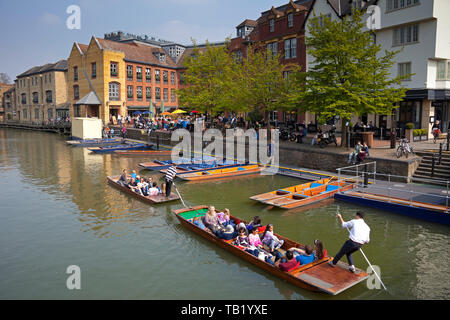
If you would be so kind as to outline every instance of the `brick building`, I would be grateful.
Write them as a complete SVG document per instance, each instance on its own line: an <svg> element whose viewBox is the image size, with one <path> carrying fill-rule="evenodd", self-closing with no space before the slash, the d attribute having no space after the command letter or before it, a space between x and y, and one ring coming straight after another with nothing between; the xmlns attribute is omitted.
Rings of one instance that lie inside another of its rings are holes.
<svg viewBox="0 0 450 320"><path fill-rule="evenodd" d="M6 103L5 99L6 99L10 100L9 95L10 97L10 92L8 95L7 91L8 93L12 87L13 89L14 85L13 84L1 83L0 84L0 122L4 122L7 118L6 114L8 109Z"/></svg>
<svg viewBox="0 0 450 320"><path fill-rule="evenodd" d="M114 122L118 115L124 116L137 111L149 111L150 100L159 113L163 104L165 110L174 110L179 106L176 91L182 83L180 75L184 69L182 65L185 57L192 53L193 48L168 41L145 37L139 37L121 32L106 34L104 39L92 37L89 45L74 43L68 61L68 92L72 116L83 116L100 117L105 123Z"/></svg>
<svg viewBox="0 0 450 320"><path fill-rule="evenodd" d="M59 117L63 117L68 114L66 79L67 67L67 60L61 60L57 62L34 67L19 75L15 81L16 101L16 114L13 118L19 121L27 123L40 122L38 123L54 120Z"/></svg>
<svg viewBox="0 0 450 320"><path fill-rule="evenodd" d="M245 58L247 54L250 44L254 50L259 50L262 48L269 50L275 54L280 54L281 63L286 64L297 64L301 66L302 70L306 70L306 49L304 37L305 33L305 22L308 14L314 1L310 0L306 0L294 1L290 0L288 4L262 12L260 17L256 20L251 20L247 19L236 27L236 37L231 39L230 50L235 57L239 59ZM286 122L291 121L297 123L314 121L314 116L308 112L307 113L295 112L290 114L279 111L273 111L270 115L271 121L277 120L281 122ZM285 71L286 76L290 71Z"/></svg>
<svg viewBox="0 0 450 320"><path fill-rule="evenodd" d="M4 117L0 116L0 121L2 121L6 122L15 120L17 114L16 105L16 98L15 89L14 85L11 85L11 87L5 91L3 93L3 87L0 91L4 94L2 96L0 92L1 102L0 109L0 113L2 112L1 110L3 109L3 116Z"/></svg>

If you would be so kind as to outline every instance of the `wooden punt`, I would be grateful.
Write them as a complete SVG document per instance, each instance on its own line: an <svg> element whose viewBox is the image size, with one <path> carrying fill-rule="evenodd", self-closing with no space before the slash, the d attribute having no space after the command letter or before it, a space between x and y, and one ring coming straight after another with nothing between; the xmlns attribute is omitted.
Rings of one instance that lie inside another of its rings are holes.
<svg viewBox="0 0 450 320"><path fill-rule="evenodd" d="M162 203L178 200L179 198L178 194L173 192L171 193L170 197L166 197L164 194L155 196L145 196L138 194L132 190L119 184L118 181L120 178L120 176L108 176L107 179L109 184L120 190L137 198L142 201L153 204L157 204Z"/></svg>
<svg viewBox="0 0 450 320"><path fill-rule="evenodd" d="M283 197L264 201L261 201L265 204L277 207L284 209L291 209L300 207L314 203L328 198L332 198L339 190L344 191L352 189L354 186L354 184L342 182L330 182L332 183L321 185L311 189L300 192L290 194Z"/></svg>
<svg viewBox="0 0 450 320"><path fill-rule="evenodd" d="M202 165L192 164L184 164L176 166L177 175L178 174L183 173L187 173L200 172L208 170L220 169L236 167L243 166L247 164L236 164L238 163L230 164L223 164L219 163L215 166L204 166L202 169ZM168 169L161 169L163 170L158 171L165 174L166 173Z"/></svg>
<svg viewBox="0 0 450 320"><path fill-rule="evenodd" d="M88 148L88 150L93 152L96 153L113 153L117 150L151 150L153 147L153 145L146 144L142 143L138 144L121 144L113 146L105 147L98 147Z"/></svg>
<svg viewBox="0 0 450 320"><path fill-rule="evenodd" d="M195 206L195 207L173 210L177 218L181 224L197 234L251 263L269 272L274 275L287 281L297 286L307 290L327 293L332 295L336 295L363 281L370 276L362 270L357 268L355 273L351 273L348 269L348 265L340 261L335 267L331 267L327 262L333 258L328 256L297 268L288 272L282 271L278 268L264 261L260 260L253 255L232 244L232 240L224 240L217 237L208 230L203 230L192 223L193 216L203 216L207 209L207 206ZM277 235L278 238L284 240L282 248L284 250L294 247L303 249L304 245L301 244L282 236ZM240 220L235 217L231 217L234 220ZM240 221L245 223L244 219Z"/></svg>
<svg viewBox="0 0 450 320"><path fill-rule="evenodd" d="M150 162L140 163L139 162L139 166L143 169L155 171L158 171L166 169L173 165L186 164L204 163L208 163L217 160L214 158L206 158L202 163L202 159L179 158L179 159L175 161L169 160L164 161L156 160Z"/></svg>
<svg viewBox="0 0 450 320"><path fill-rule="evenodd" d="M241 176L259 174L266 167L258 165L245 165L236 167L215 169L211 170L206 170L198 172L190 172L177 174L176 177L183 180L192 181L205 181L230 178Z"/></svg>
<svg viewBox="0 0 450 320"><path fill-rule="evenodd" d="M124 142L124 140L120 138L112 138L110 139L96 139L76 140L72 140L66 141L66 144L70 146L77 147L84 147L103 146L107 146L116 145Z"/></svg>
<svg viewBox="0 0 450 320"><path fill-rule="evenodd" d="M260 194L250 197L250 199L257 201L263 202L264 201L271 200L283 197L290 194L295 193L301 192L307 189L313 188L318 184L322 185L327 183L332 179L330 178L325 178L327 179L322 179L317 181L311 182L306 183L285 188L279 189L272 191L266 193Z"/></svg>
<svg viewBox="0 0 450 320"><path fill-rule="evenodd" d="M114 150L114 154L121 156L170 156L171 154L171 150L116 150L115 152Z"/></svg>

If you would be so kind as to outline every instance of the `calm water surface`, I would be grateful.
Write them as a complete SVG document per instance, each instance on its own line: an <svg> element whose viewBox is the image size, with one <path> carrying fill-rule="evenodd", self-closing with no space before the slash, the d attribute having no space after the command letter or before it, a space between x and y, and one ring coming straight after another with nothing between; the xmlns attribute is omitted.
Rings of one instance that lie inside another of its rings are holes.
<svg viewBox="0 0 450 320"><path fill-rule="evenodd" d="M63 137L53 134L0 129L0 299L276 299L444 299L450 296L450 231L448 227L366 208L367 221L372 230L370 244L364 246L364 251L372 263L381 267L382 279L390 291L370 290L362 283L336 297L305 291L277 278L199 237L180 225L171 210L183 207L180 202L153 207L134 199L107 185L106 176L120 173L121 168L137 168L137 164L149 159L90 154L87 149L66 147ZM340 227L335 216L339 211L347 221L355 215L356 206L332 200L297 212L269 209L248 199L252 195L300 183L295 179L278 176L258 177L206 183L179 183L179 189L187 205L212 204L217 208L228 207L234 215L248 219L255 215L261 216L264 223L274 223L276 232L303 243L312 243L317 237L323 241L330 255L334 255L347 237L347 232ZM81 290L67 290L65 269L70 265L78 265L81 269ZM360 253L355 253L355 265L365 269L367 265ZM160 174L152 174L159 179Z"/></svg>

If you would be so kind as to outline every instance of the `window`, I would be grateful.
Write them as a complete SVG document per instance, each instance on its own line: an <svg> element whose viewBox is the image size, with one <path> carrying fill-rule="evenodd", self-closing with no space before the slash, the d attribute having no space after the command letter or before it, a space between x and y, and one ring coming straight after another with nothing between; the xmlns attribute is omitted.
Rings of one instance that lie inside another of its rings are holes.
<svg viewBox="0 0 450 320"><path fill-rule="evenodd" d="M168 88L164 88L163 91L163 98L166 103L168 100Z"/></svg>
<svg viewBox="0 0 450 320"><path fill-rule="evenodd" d="M52 101L52 92L53 91L50 90L46 91L46 101L47 103L51 103Z"/></svg>
<svg viewBox="0 0 450 320"><path fill-rule="evenodd" d="M91 63L91 76L92 78L96 78L96 63Z"/></svg>
<svg viewBox="0 0 450 320"><path fill-rule="evenodd" d="M156 83L160 83L160 71L159 69L155 69L155 81Z"/></svg>
<svg viewBox="0 0 450 320"><path fill-rule="evenodd" d="M274 29L275 23L274 19L270 19L269 24L269 30L270 32L274 32Z"/></svg>
<svg viewBox="0 0 450 320"><path fill-rule="evenodd" d="M23 109L23 118L26 119L27 117L27 109Z"/></svg>
<svg viewBox="0 0 450 320"><path fill-rule="evenodd" d="M242 60L243 54L242 56L242 51L238 50L239 51L234 51L233 53L233 57L236 62L241 62ZM181 79L180 80L181 82Z"/></svg>
<svg viewBox="0 0 450 320"><path fill-rule="evenodd" d="M146 87L146 100L151 100L151 87Z"/></svg>
<svg viewBox="0 0 450 320"><path fill-rule="evenodd" d="M155 98L158 102L159 101L161 100L161 96L160 89L161 88L157 87L155 89Z"/></svg>
<svg viewBox="0 0 450 320"><path fill-rule="evenodd" d="M76 85L74 87L73 85L74 95L74 99L79 99L79 87L80 86Z"/></svg>
<svg viewBox="0 0 450 320"><path fill-rule="evenodd" d="M137 86L136 95L137 95L137 99L140 101L142 101L143 96L142 87L143 86Z"/></svg>
<svg viewBox="0 0 450 320"><path fill-rule="evenodd" d="M130 100L134 99L133 98L133 86L129 85L127 87L127 98Z"/></svg>
<svg viewBox="0 0 450 320"><path fill-rule="evenodd" d="M75 105L74 108L74 116L76 117L80 117L81 115L81 109L79 105Z"/></svg>
<svg viewBox="0 0 450 320"><path fill-rule="evenodd" d="M38 92L33 92L32 94L33 100L32 100L34 104L40 103L39 102Z"/></svg>
<svg viewBox="0 0 450 320"><path fill-rule="evenodd" d="M168 84L168 71L163 71L163 82L164 84Z"/></svg>
<svg viewBox="0 0 450 320"><path fill-rule="evenodd" d="M387 0L386 9L387 12L395 10L409 7L415 5L420 4L420 1L418 0Z"/></svg>
<svg viewBox="0 0 450 320"><path fill-rule="evenodd" d="M181 73L179 75L179 83L180 87L182 85L184 85L184 75L185 74Z"/></svg>
<svg viewBox="0 0 450 320"><path fill-rule="evenodd" d="M53 109L48 109L48 118L49 120L53 119Z"/></svg>
<svg viewBox="0 0 450 320"><path fill-rule="evenodd" d="M73 67L74 79L74 81L78 81L78 67Z"/></svg>
<svg viewBox="0 0 450 320"><path fill-rule="evenodd" d="M39 109L36 108L34 111L35 111L35 120L39 120L39 113L40 115Z"/></svg>
<svg viewBox="0 0 450 320"><path fill-rule="evenodd" d="M44 79L44 83L47 83L47 74L45 74Z"/></svg>
<svg viewBox="0 0 450 320"><path fill-rule="evenodd" d="M398 66L398 75L401 76L405 76L411 73L411 62L407 62L403 63L399 63ZM411 78L409 77L405 79L402 81L411 80Z"/></svg>
<svg viewBox="0 0 450 320"><path fill-rule="evenodd" d="M327 19L331 19L331 13L323 15L322 14L318 17L319 21L319 23L320 27L324 27L325 21Z"/></svg>
<svg viewBox="0 0 450 320"><path fill-rule="evenodd" d="M293 13L289 13L288 16L288 27L293 27L294 21L294 17Z"/></svg>
<svg viewBox="0 0 450 320"><path fill-rule="evenodd" d="M440 60L442 61L437 61L437 80L450 80L450 61L448 60Z"/></svg>
<svg viewBox="0 0 450 320"><path fill-rule="evenodd" d="M21 102L22 104L26 104L27 103L26 100L26 95L27 94L23 93L21 95Z"/></svg>
<svg viewBox="0 0 450 320"><path fill-rule="evenodd" d="M52 78L50 73L48 76L48 81L51 82L52 81L51 78Z"/></svg>
<svg viewBox="0 0 450 320"><path fill-rule="evenodd" d="M146 82L151 82L151 70L150 68L146 68L145 75L146 73Z"/></svg>
<svg viewBox="0 0 450 320"><path fill-rule="evenodd" d="M136 75L137 81L141 82L142 80L142 67L136 67Z"/></svg>
<svg viewBox="0 0 450 320"><path fill-rule="evenodd" d="M171 102L175 102L176 101L176 97L175 90L173 89L171 89Z"/></svg>
<svg viewBox="0 0 450 320"><path fill-rule="evenodd" d="M175 85L176 82L175 77L175 72L171 72L170 76L171 80L171 85Z"/></svg>
<svg viewBox="0 0 450 320"><path fill-rule="evenodd" d="M418 42L419 40L419 26L420 25L417 24L413 25L409 25L400 27L393 30L393 46L397 46L409 44Z"/></svg>
<svg viewBox="0 0 450 320"><path fill-rule="evenodd" d="M111 62L110 65L110 75L113 77L117 77L118 75L118 63L114 62Z"/></svg>
<svg viewBox="0 0 450 320"><path fill-rule="evenodd" d="M159 61L164 62L165 62L165 54L164 53L160 53L159 56Z"/></svg>
<svg viewBox="0 0 450 320"><path fill-rule="evenodd" d="M278 43L276 42L271 43L267 44L268 55L271 55L273 57L277 55L278 53L278 47L277 49Z"/></svg>
<svg viewBox="0 0 450 320"><path fill-rule="evenodd" d="M119 91L120 86L118 83L112 82L113 83L109 83L109 100L114 101L118 101L119 99L119 95L120 89Z"/></svg>
<svg viewBox="0 0 450 320"><path fill-rule="evenodd" d="M296 38L293 38L285 40L285 48L284 46L285 54L285 59L289 59L296 58L297 56L297 40Z"/></svg>
<svg viewBox="0 0 450 320"><path fill-rule="evenodd" d="M127 80L132 81L133 79L133 66L131 65L127 65Z"/></svg>

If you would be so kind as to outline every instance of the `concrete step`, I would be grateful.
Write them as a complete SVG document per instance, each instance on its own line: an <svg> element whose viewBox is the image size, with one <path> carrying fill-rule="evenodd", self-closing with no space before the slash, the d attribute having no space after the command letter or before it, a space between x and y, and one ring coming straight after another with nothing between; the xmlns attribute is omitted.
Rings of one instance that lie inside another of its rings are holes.
<svg viewBox="0 0 450 320"><path fill-rule="evenodd" d="M450 179L450 174L448 171L444 170L436 170L435 168L434 175L437 176L437 175L447 178L445 179ZM422 174L426 175L431 176L431 170L421 170L420 168L415 171L415 174Z"/></svg>
<svg viewBox="0 0 450 320"><path fill-rule="evenodd" d="M433 177L429 176L431 175L420 174L416 174L416 172L413 176L413 178L418 178L422 179L433 180L433 179L438 180L434 184L442 186L445 185L445 181L448 181L448 179L435 176ZM413 181L418 183L421 181ZM429 182L432 184L434 183ZM428 180L427 183L429 183Z"/></svg>

